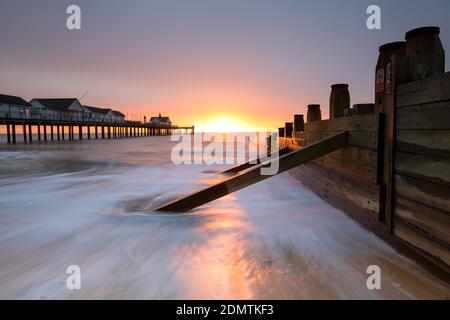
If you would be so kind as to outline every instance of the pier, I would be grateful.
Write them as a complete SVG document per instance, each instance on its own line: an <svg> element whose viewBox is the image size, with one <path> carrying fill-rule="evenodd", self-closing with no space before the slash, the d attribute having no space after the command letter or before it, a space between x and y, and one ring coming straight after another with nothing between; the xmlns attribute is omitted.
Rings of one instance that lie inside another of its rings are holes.
<svg viewBox="0 0 450 320"><path fill-rule="evenodd" d="M194 126L179 126L175 125L165 126L157 126L147 123L128 121L121 123L86 121L60 120L34 119L14 118L0 118L0 125L6 134L6 144L17 144L19 133L23 138L23 143L32 143L36 140L37 142L60 141L64 141L100 139L120 139L140 137L159 136L166 136L175 133L187 133L194 134Z"/></svg>

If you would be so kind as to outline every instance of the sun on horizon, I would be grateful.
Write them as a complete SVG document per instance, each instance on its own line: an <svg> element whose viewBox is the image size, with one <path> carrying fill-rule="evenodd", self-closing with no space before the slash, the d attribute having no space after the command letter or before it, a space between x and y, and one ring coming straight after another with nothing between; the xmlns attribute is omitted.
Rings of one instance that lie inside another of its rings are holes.
<svg viewBox="0 0 450 320"><path fill-rule="evenodd" d="M209 118L203 121L196 121L195 126L197 132L225 133L232 132L251 132L260 131L260 129L236 117L227 115L223 116L218 116Z"/></svg>

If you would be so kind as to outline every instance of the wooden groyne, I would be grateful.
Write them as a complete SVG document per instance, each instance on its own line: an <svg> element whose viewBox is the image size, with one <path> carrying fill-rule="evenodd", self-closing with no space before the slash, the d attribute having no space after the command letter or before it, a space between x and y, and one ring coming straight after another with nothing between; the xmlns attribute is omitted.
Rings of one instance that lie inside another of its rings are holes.
<svg viewBox="0 0 450 320"><path fill-rule="evenodd" d="M444 73L445 56L439 36L439 28L427 27L413 30L406 34L406 42L393 42L380 47L375 79L375 103L350 107L348 86L341 84L333 86L330 98L330 119L322 120L317 105L311 105L303 131L292 132L290 123L279 130L282 135L280 143L293 149L300 149L342 131L348 131L348 146L291 170L290 173L317 194L402 251L412 256L450 282L450 72ZM303 124L299 123L295 127L301 128ZM302 121L297 115L296 120Z"/></svg>
<svg viewBox="0 0 450 320"><path fill-rule="evenodd" d="M39 142L56 141L92 139L119 139L150 136L157 136L170 135L175 132L184 133L194 133L194 126L157 126L147 123L127 121L121 123L80 121L66 120L59 120L11 118L0 118L0 126L4 126L6 134L6 142L9 144L16 144L19 130L21 130L22 140L25 143L32 143L35 137Z"/></svg>
<svg viewBox="0 0 450 320"><path fill-rule="evenodd" d="M323 139L304 148L288 153L284 152L281 156L261 163L247 170L244 170L236 175L226 180L185 197L164 205L155 210L160 211L185 212L239 190L274 176L261 174L261 169L268 166L272 166L276 161L279 165L276 174L280 174L295 167L313 160L329 153L347 146L348 142L348 133L344 131Z"/></svg>

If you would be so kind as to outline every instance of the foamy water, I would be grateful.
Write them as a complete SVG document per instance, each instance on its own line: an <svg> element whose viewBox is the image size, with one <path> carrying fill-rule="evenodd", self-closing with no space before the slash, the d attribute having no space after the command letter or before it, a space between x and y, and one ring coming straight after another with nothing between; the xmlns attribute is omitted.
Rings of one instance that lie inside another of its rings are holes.
<svg viewBox="0 0 450 320"><path fill-rule="evenodd" d="M282 174L213 202L187 214L154 213L151 209L167 201L223 179L219 172L227 166L173 165L170 160L171 144L168 137L152 137L125 140L69 142L64 144L0 147L0 298L13 299L123 299L317 299L450 298L449 286L428 273L415 263L404 257L342 213L316 196L288 174ZM382 272L382 290L368 290L366 286L366 268L373 264L380 265ZM68 290L66 286L68 265L80 265L82 275L81 290Z"/></svg>

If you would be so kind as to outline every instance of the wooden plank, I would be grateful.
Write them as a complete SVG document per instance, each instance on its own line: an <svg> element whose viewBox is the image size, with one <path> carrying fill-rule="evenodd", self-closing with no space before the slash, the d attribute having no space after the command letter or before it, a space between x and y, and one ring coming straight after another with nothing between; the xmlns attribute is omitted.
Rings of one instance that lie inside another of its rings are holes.
<svg viewBox="0 0 450 320"><path fill-rule="evenodd" d="M336 192L337 189L332 185L326 183L321 179L322 175L317 171L311 168L310 164L297 167L289 171L290 174L302 182L306 186L315 192L319 196L347 213L351 213L357 211L362 214L365 220L369 218L377 219L378 214L377 205L365 205L357 200L362 198L357 196L356 201L353 193L349 193L347 190Z"/></svg>
<svg viewBox="0 0 450 320"><path fill-rule="evenodd" d="M450 101L446 101L442 102L438 102L427 104L423 104L398 108L396 111L396 125L398 130L412 129L429 130L450 130Z"/></svg>
<svg viewBox="0 0 450 320"><path fill-rule="evenodd" d="M365 164L369 164L371 166L375 166L377 162L377 153L375 150L371 149L355 147L350 146L336 151L329 154L330 157L349 161L353 161L357 163Z"/></svg>
<svg viewBox="0 0 450 320"><path fill-rule="evenodd" d="M235 176L217 184L194 193L181 199L173 201L170 203L160 207L156 211L184 212L195 208L258 182L272 177L274 175L264 175L262 171L266 164L259 165L240 173ZM271 160L270 165L278 169L276 175L313 160L326 154L347 146L348 140L348 132L342 132L333 136L306 147L282 156L276 159Z"/></svg>
<svg viewBox="0 0 450 320"><path fill-rule="evenodd" d="M252 167L259 164L269 161L270 161L270 158L268 158L268 154L264 154L259 157L256 158L241 164L236 165L222 172L223 173L237 173ZM290 152L289 148L285 147L278 150L278 156L281 156Z"/></svg>
<svg viewBox="0 0 450 320"><path fill-rule="evenodd" d="M365 148L377 150L378 136L376 131L349 131L349 146ZM339 133L336 131L305 131L306 141L306 145L310 144L330 136Z"/></svg>
<svg viewBox="0 0 450 320"><path fill-rule="evenodd" d="M345 175L353 178L376 183L377 181L377 168L376 164L363 163L355 161L344 160L332 157L333 156L324 156L314 161L343 175Z"/></svg>
<svg viewBox="0 0 450 320"><path fill-rule="evenodd" d="M305 132L320 131L378 131L378 114L367 114L356 116L330 119L305 123Z"/></svg>
<svg viewBox="0 0 450 320"><path fill-rule="evenodd" d="M415 199L416 201L428 206L436 208L442 211L450 212L450 187L443 185L434 183L424 180L397 174L395 176L395 189L397 194L409 199Z"/></svg>
<svg viewBox="0 0 450 320"><path fill-rule="evenodd" d="M398 151L422 154L426 154L434 156L450 157L450 130L397 130L396 142Z"/></svg>
<svg viewBox="0 0 450 320"><path fill-rule="evenodd" d="M396 217L399 217L403 220L417 227L435 237L449 244L450 244L450 213L438 210L418 202L413 199L410 199L397 195L396 200L395 213Z"/></svg>
<svg viewBox="0 0 450 320"><path fill-rule="evenodd" d="M400 107L430 103L442 101L450 100L450 72L448 72L443 75L437 76L432 78L400 85L397 89L396 102L396 108Z"/></svg>
<svg viewBox="0 0 450 320"><path fill-rule="evenodd" d="M412 258L416 261L420 261L427 270L440 275L439 271L444 270L444 276L448 276L449 269L448 265L396 236L391 236L388 230L383 224L378 221L378 216L365 209L360 208L341 196L333 193L328 189L324 188L318 177L310 172L305 173L306 169L312 165L308 164L303 166L298 166L288 172L306 187L322 198L330 203L335 207L343 211L349 216L365 227L365 228L374 233L390 244L400 252ZM437 269L439 273L435 273Z"/></svg>
<svg viewBox="0 0 450 320"><path fill-rule="evenodd" d="M354 180L350 178L344 178L340 175L328 169L316 164L310 163L305 166L304 173L310 177L313 177L316 182L322 185L326 190L348 200L358 207L368 210L373 213L377 213L379 209L379 187L375 184L364 184L364 182Z"/></svg>
<svg viewBox="0 0 450 320"><path fill-rule="evenodd" d="M445 157L437 157L426 155L416 154L401 152L397 152L395 160L395 169L397 173L404 175L411 176L430 181L430 182L439 183L450 186L450 159Z"/></svg>
<svg viewBox="0 0 450 320"><path fill-rule="evenodd" d="M428 253L450 266L450 249L444 245L432 239L425 234L421 232L416 228L407 224L399 219L395 219L394 226L394 234L400 238L420 249L423 251Z"/></svg>
<svg viewBox="0 0 450 320"><path fill-rule="evenodd" d="M333 169L328 168L314 161L304 165L306 166L306 171L317 176L324 177L323 181L326 182L328 179L339 182L340 184L357 193L358 193L367 198L374 201L379 201L379 187L376 183L362 179L355 178L345 174L342 174L337 171Z"/></svg>

